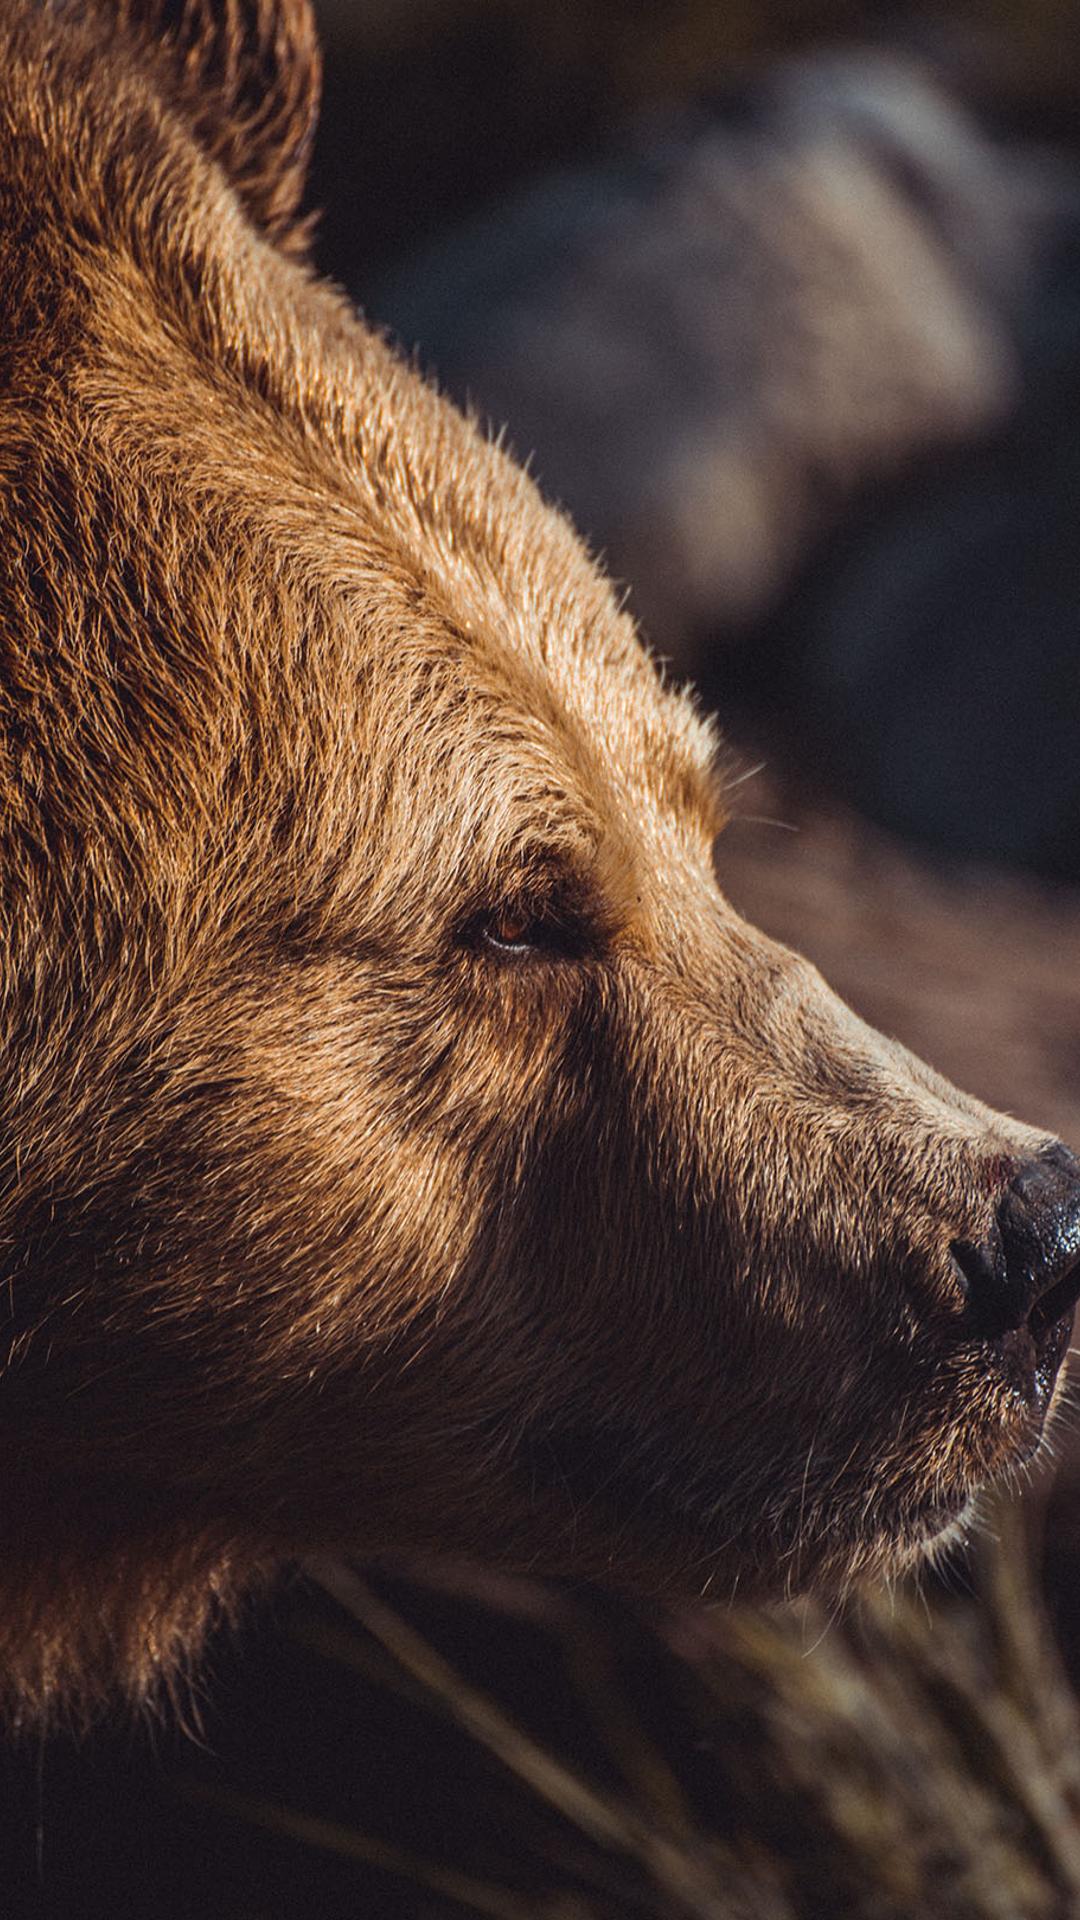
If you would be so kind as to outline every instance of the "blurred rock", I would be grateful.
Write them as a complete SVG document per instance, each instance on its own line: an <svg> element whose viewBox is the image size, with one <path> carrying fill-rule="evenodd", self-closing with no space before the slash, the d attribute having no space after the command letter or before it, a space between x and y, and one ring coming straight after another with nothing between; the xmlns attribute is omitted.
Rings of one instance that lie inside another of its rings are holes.
<svg viewBox="0 0 1080 1920"><path fill-rule="evenodd" d="M752 619L773 601L812 537L832 522L854 489L920 451L963 438L1003 413L1018 391L1018 329L1060 199L1046 166L1006 155L910 60L867 54L805 60L780 69L750 95L681 120L608 165L557 175L433 246L371 291L370 305L450 388L498 421L631 585L651 631L666 645Z"/></svg>
<svg viewBox="0 0 1080 1920"><path fill-rule="evenodd" d="M1080 380L1080 173L1065 159L990 133L916 57L879 51L815 56L782 65L748 92L655 126L606 164L556 173L446 236L370 286L367 303L454 393L500 425L626 583L651 638L721 704L792 721L839 787L889 824L961 853L1080 874L1080 792L1069 737L1079 691L1076 616L1080 545L1071 533L1080 463L1073 423Z"/></svg>

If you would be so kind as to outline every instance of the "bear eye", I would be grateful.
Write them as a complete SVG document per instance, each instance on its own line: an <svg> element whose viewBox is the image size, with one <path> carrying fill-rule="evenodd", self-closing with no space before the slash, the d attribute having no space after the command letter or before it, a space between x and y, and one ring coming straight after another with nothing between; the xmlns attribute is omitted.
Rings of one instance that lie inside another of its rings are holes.
<svg viewBox="0 0 1080 1920"><path fill-rule="evenodd" d="M520 953L551 944L552 930L550 923L523 907L506 905L484 916L478 927L479 935L484 944L500 953Z"/></svg>
<svg viewBox="0 0 1080 1920"><path fill-rule="evenodd" d="M465 936L469 942L499 956L518 956L536 954L567 959L583 955L588 943L587 928L578 910L560 896L531 900L509 900L474 917Z"/></svg>
<svg viewBox="0 0 1080 1920"><path fill-rule="evenodd" d="M538 955L554 959L580 958L589 950L595 917L589 913L581 888L566 882L539 886L530 891L511 889L506 897L475 912L459 929L459 937L465 945L505 958Z"/></svg>

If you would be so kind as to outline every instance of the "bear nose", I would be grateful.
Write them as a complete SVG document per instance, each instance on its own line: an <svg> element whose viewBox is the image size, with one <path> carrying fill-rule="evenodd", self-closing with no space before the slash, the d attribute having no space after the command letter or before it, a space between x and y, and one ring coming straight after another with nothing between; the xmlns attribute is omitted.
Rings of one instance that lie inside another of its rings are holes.
<svg viewBox="0 0 1080 1920"><path fill-rule="evenodd" d="M981 1243L954 1241L950 1250L962 1278L965 1294L964 1325L969 1336L989 1340L1026 1327L1039 1348L1044 1336L1072 1314L1080 1291L1080 1164L1064 1146L1056 1144L1020 1168L1000 1200L992 1229Z"/></svg>

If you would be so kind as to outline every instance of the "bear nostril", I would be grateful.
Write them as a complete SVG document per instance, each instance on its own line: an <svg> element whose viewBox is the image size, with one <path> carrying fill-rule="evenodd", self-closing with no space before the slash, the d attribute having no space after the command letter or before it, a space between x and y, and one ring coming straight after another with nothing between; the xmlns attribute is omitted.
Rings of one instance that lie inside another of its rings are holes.
<svg viewBox="0 0 1080 1920"><path fill-rule="evenodd" d="M965 1329L976 1330L981 1337L992 1337L1022 1323L1023 1313L1020 1302L1013 1298L1008 1278L1002 1237L995 1223L985 1241L977 1244L954 1240L949 1251L961 1277L965 1306L964 1315Z"/></svg>
<svg viewBox="0 0 1080 1920"><path fill-rule="evenodd" d="M982 1243L954 1242L950 1250L965 1289L965 1325L978 1338L991 1339L1026 1326L1036 1341L1071 1313L1080 1294L1080 1165L1065 1148L1057 1144L1021 1168L1000 1200L993 1226Z"/></svg>

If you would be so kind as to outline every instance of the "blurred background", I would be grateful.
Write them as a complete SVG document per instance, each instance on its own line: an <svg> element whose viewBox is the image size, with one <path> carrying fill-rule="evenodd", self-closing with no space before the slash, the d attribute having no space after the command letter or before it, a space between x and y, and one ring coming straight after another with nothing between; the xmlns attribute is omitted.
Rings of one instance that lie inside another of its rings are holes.
<svg viewBox="0 0 1080 1920"><path fill-rule="evenodd" d="M745 779L718 855L722 882L740 910L811 954L850 1001L973 1091L1080 1144L1080 16L1075 0L995 0L890 12L842 0L321 0L327 92L313 185L320 264L451 394L499 429L605 557L656 650L719 711ZM1066 1414L1057 1459L1022 1503L998 1499L980 1545L911 1591L869 1598L841 1622L814 1608L650 1618L609 1595L540 1587L455 1568L300 1579L216 1651L187 1730L111 1730L8 1754L5 1882L12 1912L173 1916L493 1915L571 1920L694 1914L725 1920L899 1920L906 1915L1037 1920L1080 1915L1080 1458Z"/></svg>
<svg viewBox="0 0 1080 1920"><path fill-rule="evenodd" d="M325 6L329 87L315 196L324 206L321 261L448 391L497 425L605 557L658 649L695 677L740 737L781 741L803 777L927 846L1068 878L1080 878L1080 770L1071 747L1080 673L1074 638L1080 558L1073 517L1080 472L1075 420L1080 378L1080 19L1074 0L883 16L857 4L656 5L398 0L365 24L346 3Z"/></svg>

